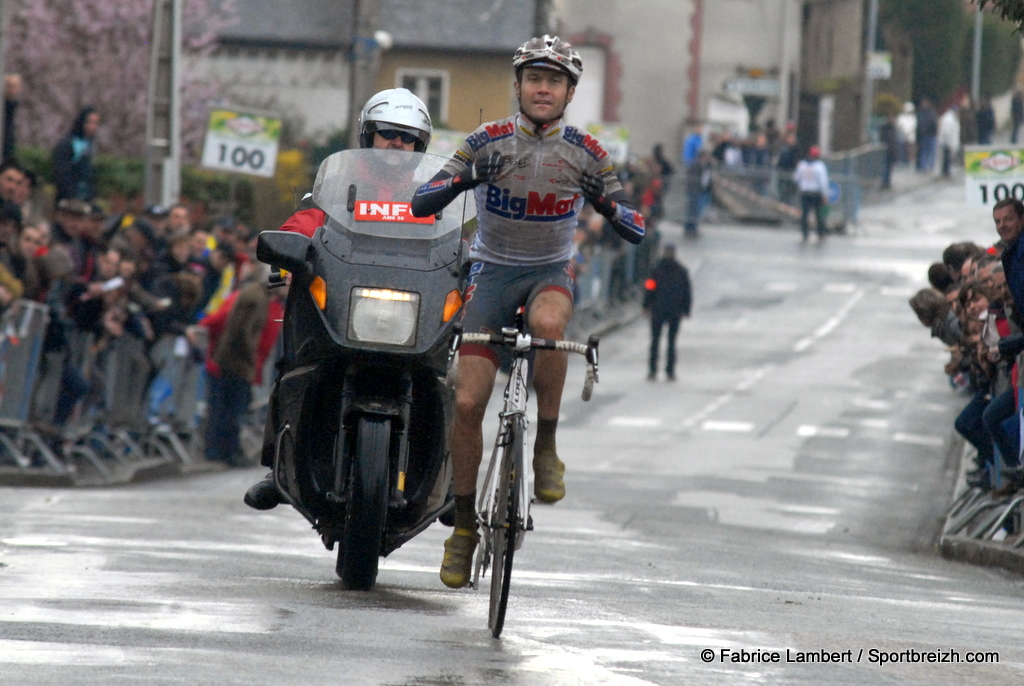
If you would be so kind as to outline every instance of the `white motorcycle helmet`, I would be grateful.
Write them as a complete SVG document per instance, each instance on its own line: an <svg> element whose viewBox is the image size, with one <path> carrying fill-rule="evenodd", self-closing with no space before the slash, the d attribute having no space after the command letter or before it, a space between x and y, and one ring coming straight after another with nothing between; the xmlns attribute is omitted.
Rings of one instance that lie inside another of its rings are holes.
<svg viewBox="0 0 1024 686"><path fill-rule="evenodd" d="M386 136L401 135L406 142L414 142L416 152L425 152L432 135L432 123L426 107L418 97L405 88L396 88L379 92L370 98L363 107L360 117L360 148L372 148L374 133L382 132Z"/></svg>
<svg viewBox="0 0 1024 686"><path fill-rule="evenodd" d="M513 65L518 79L522 69L527 66L550 69L565 72L570 78L572 85L577 85L583 70L583 65L579 53L573 49L571 44L557 37L546 34L542 37L536 37L531 39L518 48L513 58Z"/></svg>

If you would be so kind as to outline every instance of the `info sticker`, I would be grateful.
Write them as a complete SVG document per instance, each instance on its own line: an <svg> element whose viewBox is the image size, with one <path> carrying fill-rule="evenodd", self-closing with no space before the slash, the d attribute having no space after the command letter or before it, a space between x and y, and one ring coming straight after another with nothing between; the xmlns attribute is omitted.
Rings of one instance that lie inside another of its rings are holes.
<svg viewBox="0 0 1024 686"><path fill-rule="evenodd" d="M411 211L411 203L407 202L381 201L356 201L354 215L355 220L362 221L426 224L433 224L435 219L433 214L426 217L415 217Z"/></svg>

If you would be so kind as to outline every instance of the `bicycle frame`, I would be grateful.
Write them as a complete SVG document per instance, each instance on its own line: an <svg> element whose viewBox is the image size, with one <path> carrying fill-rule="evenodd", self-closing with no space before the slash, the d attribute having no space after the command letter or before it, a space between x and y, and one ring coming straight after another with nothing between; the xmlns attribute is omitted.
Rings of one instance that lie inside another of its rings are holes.
<svg viewBox="0 0 1024 686"><path fill-rule="evenodd" d="M537 339L515 328L504 328L500 334L462 333L457 330L452 342L452 352L456 352L463 341L500 346L513 353L513 361L505 391L497 435L485 475L483 488L478 500L477 513L484 530L481 545L477 552L472 586L478 589L481 575L491 573L489 626L495 638L499 637L503 626L515 551L521 548L526 531L533 529L530 514L532 486L532 471L527 468L525 458L528 429L528 354L534 349L556 350L584 355L588 361L582 399L589 400L597 379L598 339L592 335L586 345L567 341Z"/></svg>
<svg viewBox="0 0 1024 686"><path fill-rule="evenodd" d="M529 363L526 356L530 349L529 336L517 335L525 340L525 346L521 350L518 346L504 393L503 407L499 415L499 428L484 480L484 487L478 500L478 512L484 525L493 529L496 523L490 520L494 513L494 495L499 485L500 473L498 455L511 438L517 420L521 420L522 432L520 439L524 448L528 443L528 433L529 421L527 416ZM529 520L532 486L532 470L527 468L520 451L518 463L511 466L521 474L519 506L516 519L518 530L515 549L520 549ZM477 581L475 577L473 586L477 588Z"/></svg>

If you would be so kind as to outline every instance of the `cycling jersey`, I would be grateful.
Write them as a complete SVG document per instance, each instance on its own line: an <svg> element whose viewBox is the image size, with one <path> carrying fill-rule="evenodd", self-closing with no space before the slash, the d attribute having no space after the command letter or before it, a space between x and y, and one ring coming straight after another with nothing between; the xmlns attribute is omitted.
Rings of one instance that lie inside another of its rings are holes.
<svg viewBox="0 0 1024 686"><path fill-rule="evenodd" d="M608 154L593 136L560 121L548 127L535 127L520 113L505 119L484 124L471 134L435 178L419 188L413 201L413 213L421 217L436 212L449 203L459 192L451 185L469 174L474 162L497 152L505 159L500 177L474 187L479 226L470 251L470 259L506 265L534 266L568 261L573 255L573 235L584 200L579 181L586 171L601 177L605 184L605 196L614 202L615 212L609 219L618 234L631 243L639 243L645 232L643 216L622 202L626 196L615 174Z"/></svg>

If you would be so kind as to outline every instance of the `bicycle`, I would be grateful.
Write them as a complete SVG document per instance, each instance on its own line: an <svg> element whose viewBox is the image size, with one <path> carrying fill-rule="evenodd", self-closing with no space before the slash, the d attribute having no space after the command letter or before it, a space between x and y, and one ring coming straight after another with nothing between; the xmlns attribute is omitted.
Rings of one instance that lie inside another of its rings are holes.
<svg viewBox="0 0 1024 686"><path fill-rule="evenodd" d="M598 377L598 336L591 336L586 345L576 342L535 338L521 330L522 326L503 328L500 334L464 333L456 331L452 348L456 352L462 343L486 344L504 347L512 353L513 359L500 413L497 435L477 507L479 521L482 526L482 540L477 552L472 586L478 590L481 576L491 573L490 602L488 624L494 638L498 638L502 630L507 606L514 554L522 545L526 532L532 530L530 474L526 469L524 450L527 443L527 417L529 354L534 349L565 351L584 355L587 361L587 370L581 399L588 401Z"/></svg>

